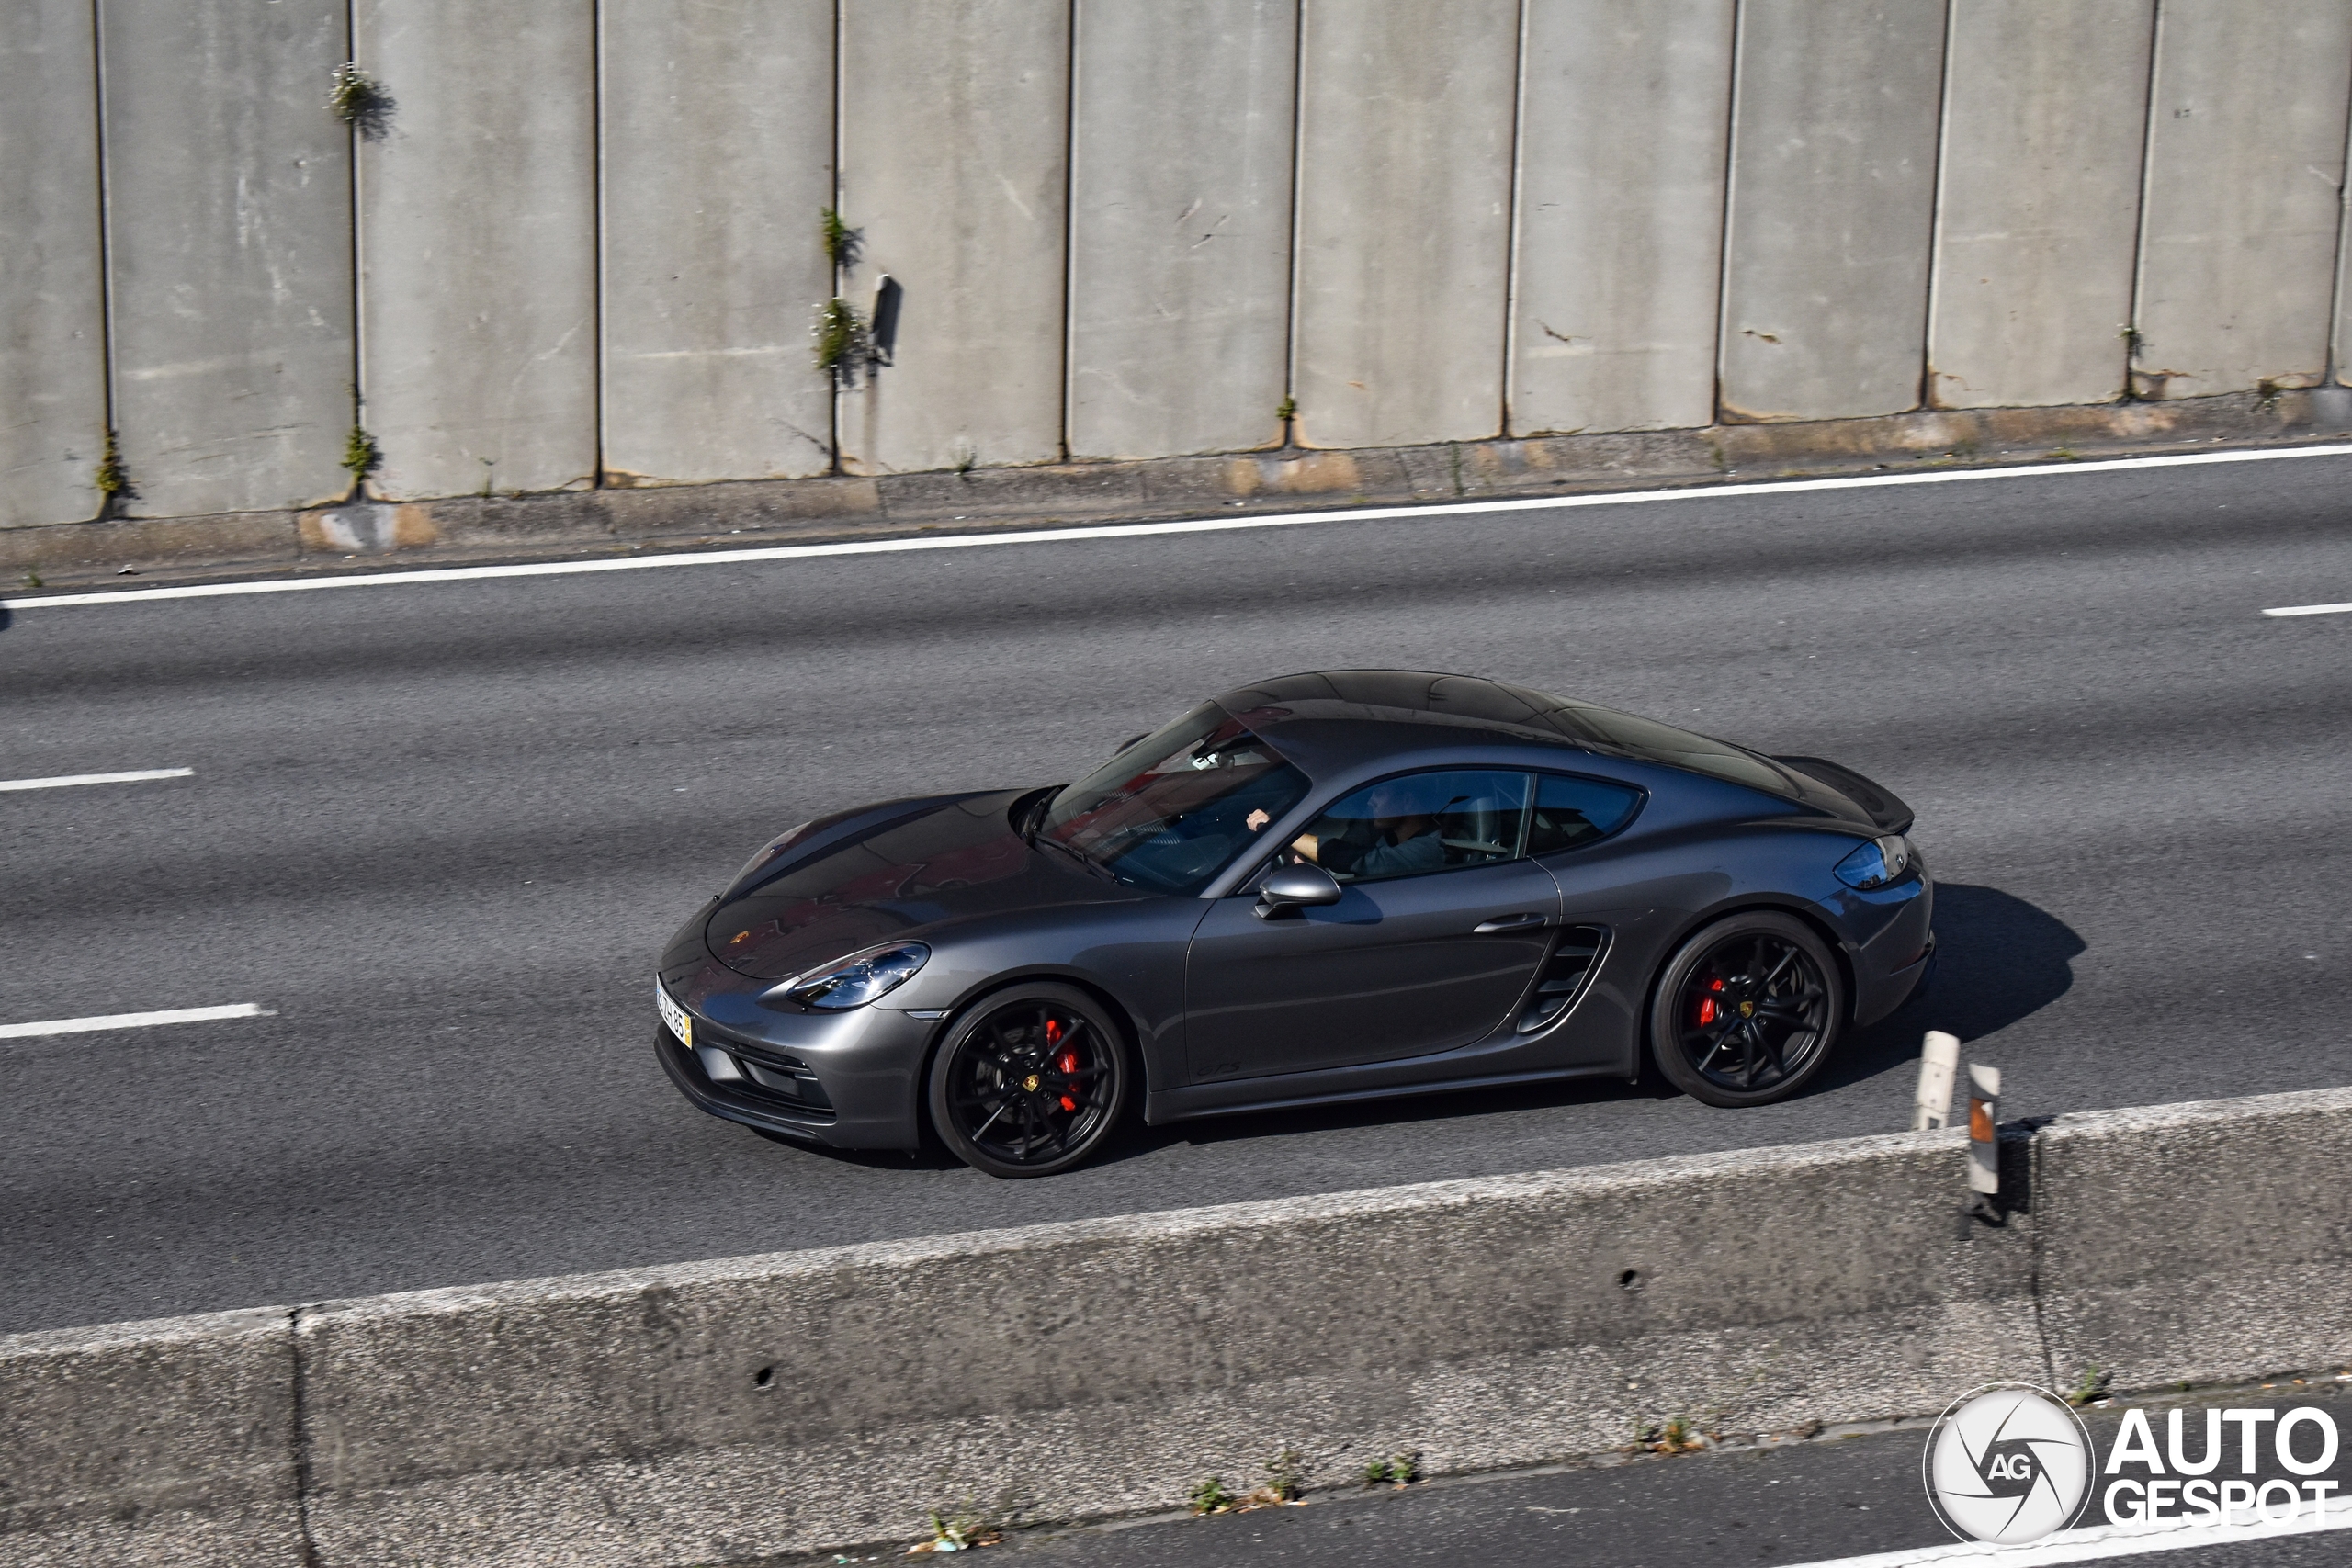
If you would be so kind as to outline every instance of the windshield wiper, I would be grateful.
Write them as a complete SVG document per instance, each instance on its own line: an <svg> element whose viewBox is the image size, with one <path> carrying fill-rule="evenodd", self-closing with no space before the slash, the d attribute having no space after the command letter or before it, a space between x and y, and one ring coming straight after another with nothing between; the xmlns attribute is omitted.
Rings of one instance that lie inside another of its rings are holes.
<svg viewBox="0 0 2352 1568"><path fill-rule="evenodd" d="M1028 840L1033 847L1054 849L1069 856L1090 872L1109 880L1119 880L1107 869L1083 852L1057 839L1043 836L1033 836Z"/></svg>

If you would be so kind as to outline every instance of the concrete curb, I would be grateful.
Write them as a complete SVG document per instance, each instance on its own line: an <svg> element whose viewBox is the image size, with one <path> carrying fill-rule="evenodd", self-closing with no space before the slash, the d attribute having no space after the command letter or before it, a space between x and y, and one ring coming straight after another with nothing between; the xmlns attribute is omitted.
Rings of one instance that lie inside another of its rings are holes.
<svg viewBox="0 0 2352 1568"><path fill-rule="evenodd" d="M143 572L334 566L352 557L395 554L415 561L560 557L647 548L897 536L943 527L976 528L1185 517L1237 509L1405 503L1826 475L1924 464L1954 466L2270 444L2352 432L2352 387L2197 399L2045 408L1928 412L1854 420L1719 425L1703 429L1561 435L1350 451L1294 450L1002 468L357 502L198 517L134 518L0 529L0 575L62 583L102 577L128 566Z"/></svg>
<svg viewBox="0 0 2352 1568"><path fill-rule="evenodd" d="M1678 1414L1741 1432L1925 1413L1995 1377L2069 1382L2094 1361L2127 1386L2246 1376L2352 1358L2352 1089L2082 1115L2007 1132L2006 1225L1964 1219L1962 1134L1910 1134L1358 1192L0 1339L1 1563L718 1564L909 1535L928 1507L975 1504L1034 1522L1166 1508L1208 1472L1247 1482L1285 1445L1327 1482L1403 1448L1440 1473L1607 1451L1643 1424Z"/></svg>

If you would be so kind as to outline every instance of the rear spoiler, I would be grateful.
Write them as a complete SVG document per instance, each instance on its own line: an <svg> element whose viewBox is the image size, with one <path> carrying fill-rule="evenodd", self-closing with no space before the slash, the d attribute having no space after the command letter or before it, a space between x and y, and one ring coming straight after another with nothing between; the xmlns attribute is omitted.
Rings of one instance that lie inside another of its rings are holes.
<svg viewBox="0 0 2352 1568"><path fill-rule="evenodd" d="M1800 756L1774 756L1772 761L1800 773L1837 792L1858 806L1877 827L1889 835L1907 832L1915 819L1915 812L1894 794L1857 773L1822 759Z"/></svg>

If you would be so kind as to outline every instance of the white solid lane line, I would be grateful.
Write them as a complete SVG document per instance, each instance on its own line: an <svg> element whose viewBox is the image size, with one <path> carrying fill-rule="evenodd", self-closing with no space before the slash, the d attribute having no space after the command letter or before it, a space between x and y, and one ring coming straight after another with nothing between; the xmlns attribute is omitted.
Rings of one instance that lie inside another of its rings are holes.
<svg viewBox="0 0 2352 1568"><path fill-rule="evenodd" d="M1813 1562L1797 1568L2041 1568L2266 1540L2352 1528L2352 1500L2329 1498L2324 1511L2302 1508L2290 1519L2198 1524L2175 1518L2059 1531L2032 1543L2004 1547L1972 1541Z"/></svg>
<svg viewBox="0 0 2352 1568"><path fill-rule="evenodd" d="M2264 615L2278 617L2352 613L2352 603L2267 608L2263 611Z"/></svg>
<svg viewBox="0 0 2352 1568"><path fill-rule="evenodd" d="M190 776L194 773L192 767L173 768L105 773L96 773L0 781L0 792L28 790L132 782Z"/></svg>
<svg viewBox="0 0 2352 1568"><path fill-rule="evenodd" d="M276 1016L274 1011L254 1002L228 1005L8 1024L0 1024L0 1039L35 1037L231 1019Z"/></svg>
<svg viewBox="0 0 2352 1568"><path fill-rule="evenodd" d="M2352 455L2352 445L2335 444L2300 447L2228 451L1973 469L1957 469L1524 498L1485 502L1406 505L1263 515L1220 516L1178 521L908 537L642 556L197 584L0 600L0 609L13 610L526 577L1097 539L1609 506L1816 491L2076 475L2137 469Z"/></svg>

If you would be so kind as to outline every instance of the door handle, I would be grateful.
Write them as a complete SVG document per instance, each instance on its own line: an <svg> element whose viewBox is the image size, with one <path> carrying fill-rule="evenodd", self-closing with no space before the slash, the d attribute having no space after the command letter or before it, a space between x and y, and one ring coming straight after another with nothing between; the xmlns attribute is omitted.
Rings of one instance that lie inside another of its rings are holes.
<svg viewBox="0 0 2352 1568"><path fill-rule="evenodd" d="M1539 913L1528 912L1498 917L1483 921L1475 927L1473 934L1489 934L1523 930L1544 925L1548 918Z"/></svg>

